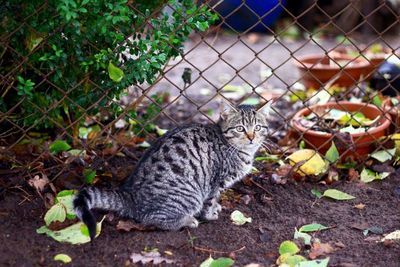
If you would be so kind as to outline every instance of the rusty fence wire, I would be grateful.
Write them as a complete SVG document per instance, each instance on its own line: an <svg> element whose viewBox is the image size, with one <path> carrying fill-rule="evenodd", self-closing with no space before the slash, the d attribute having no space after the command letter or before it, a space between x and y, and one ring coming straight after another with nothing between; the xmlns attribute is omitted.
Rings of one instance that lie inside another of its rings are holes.
<svg viewBox="0 0 400 267"><path fill-rule="evenodd" d="M75 176L80 182L94 172L98 176L124 178L134 164L151 141L176 125L196 122L216 123L222 105L252 104L260 106L272 101L272 110L270 118L271 139L267 152L284 161L301 147L311 149L315 152L305 160L310 160L317 151L329 161L335 161L338 169L349 168L360 173L366 165L378 176L396 166L400 147L397 143L399 128L398 110L400 83L400 1L371 0L365 1L243 1L216 0L192 2L192 6L176 1L169 2L157 1L157 5L149 7L139 1L122 1L122 5L98 1L78 1L70 0L58 5L47 2L30 5L9 1L0 8L4 15L1 19L0 78L0 176L32 178L39 176L61 181L61 185L68 187L71 180L55 178ZM70 26L81 33L91 34L85 27L93 17L112 22L108 28L98 30L100 38L71 39ZM85 55L78 50L76 59L54 44L55 37L67 47L75 42L83 42L80 47L95 55L91 60L81 60ZM100 43L112 37L111 47L105 49ZM71 70L83 70L80 75L71 76ZM323 171L311 173L320 179ZM306 164L304 158L293 165ZM308 169L299 167L302 172L308 174ZM80 16L86 15L85 20L79 21Z"/></svg>

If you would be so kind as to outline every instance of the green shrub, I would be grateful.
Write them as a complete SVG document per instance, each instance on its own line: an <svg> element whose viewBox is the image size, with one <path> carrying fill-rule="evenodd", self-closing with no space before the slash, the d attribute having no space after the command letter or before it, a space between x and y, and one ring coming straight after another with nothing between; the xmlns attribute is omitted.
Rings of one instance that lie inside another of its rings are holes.
<svg viewBox="0 0 400 267"><path fill-rule="evenodd" d="M7 113L7 119L24 128L53 129L65 127L71 123L77 121L75 127L82 123L86 114L92 116L105 110L115 118L123 111L117 102L126 92L126 88L132 85L153 82L169 59L179 55L184 41L193 30L205 31L216 18L206 7L198 7L193 1L183 0L162 1L134 0L55 0L43 1L39 0L21 1L5 1L1 7L0 32L2 44L0 50L0 74L4 77L0 94L0 112ZM168 4L173 9L168 13L163 8Z"/></svg>

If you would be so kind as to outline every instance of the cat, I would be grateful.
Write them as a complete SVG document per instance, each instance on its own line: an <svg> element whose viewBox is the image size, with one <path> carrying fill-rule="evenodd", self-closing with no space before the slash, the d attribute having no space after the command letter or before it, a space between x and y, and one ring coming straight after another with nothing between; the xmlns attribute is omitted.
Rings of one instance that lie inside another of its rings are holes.
<svg viewBox="0 0 400 267"><path fill-rule="evenodd" d="M197 219L209 221L217 219L222 206L218 202L220 193L242 179L247 174L251 171L254 155L260 147L268 134L267 118L270 108L270 102L257 111L255 107L250 105L240 105L236 108L229 107L222 112L218 123L210 125L200 125L196 124L178 127L169 131L157 140L145 153L138 163L133 172L128 178L118 189L110 190L88 187L79 192L73 203L76 214L88 227L92 241L96 234L96 220L90 209L97 209L114 212L123 217L129 218L146 226L151 226L164 230L178 230L184 227L196 228L199 223Z"/></svg>

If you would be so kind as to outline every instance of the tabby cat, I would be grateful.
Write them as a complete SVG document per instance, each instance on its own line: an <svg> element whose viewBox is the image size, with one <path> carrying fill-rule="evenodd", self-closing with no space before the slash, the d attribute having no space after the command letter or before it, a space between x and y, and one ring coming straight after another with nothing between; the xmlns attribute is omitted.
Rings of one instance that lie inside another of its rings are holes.
<svg viewBox="0 0 400 267"><path fill-rule="evenodd" d="M221 206L218 201L221 192L230 187L250 172L255 154L268 134L267 119L270 103L257 111L254 106L246 105L241 105L236 108L228 108L221 113L220 120L217 125L193 125L179 127L169 131L150 147L139 161L133 172L123 185L115 190L108 190L91 187L81 190L74 200L74 208L77 215L88 227L91 239L95 238L96 222L90 209L97 209L116 212L120 216L130 218L141 224L167 230L177 230L183 227L197 227L199 223L197 219L210 221L218 219L218 215L221 210Z"/></svg>

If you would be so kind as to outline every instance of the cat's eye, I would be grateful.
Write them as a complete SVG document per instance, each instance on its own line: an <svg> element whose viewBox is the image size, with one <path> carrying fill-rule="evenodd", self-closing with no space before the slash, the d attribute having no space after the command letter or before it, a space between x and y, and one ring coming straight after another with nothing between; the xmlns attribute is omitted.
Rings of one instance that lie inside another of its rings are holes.
<svg viewBox="0 0 400 267"><path fill-rule="evenodd" d="M261 130L261 126L260 125L256 125L254 129L256 131L260 131Z"/></svg>
<svg viewBox="0 0 400 267"><path fill-rule="evenodd" d="M236 129L236 131L240 132L244 132L245 130L246 129L242 126L237 126Z"/></svg>

